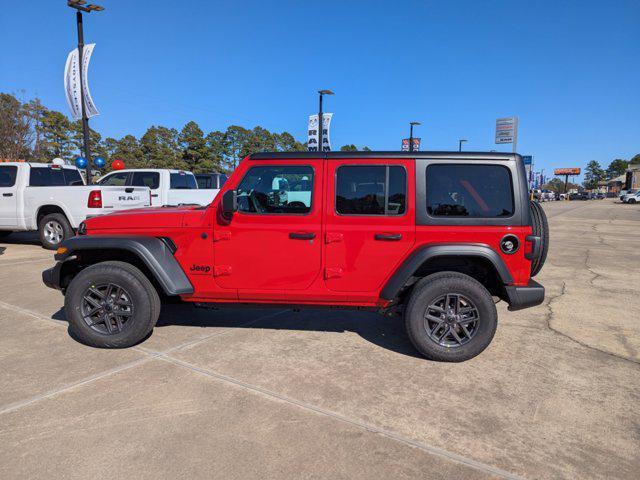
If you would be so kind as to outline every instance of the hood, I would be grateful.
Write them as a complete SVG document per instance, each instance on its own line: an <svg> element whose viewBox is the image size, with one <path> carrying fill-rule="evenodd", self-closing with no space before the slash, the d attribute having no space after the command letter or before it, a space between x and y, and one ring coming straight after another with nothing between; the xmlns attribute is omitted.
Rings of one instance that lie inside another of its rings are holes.
<svg viewBox="0 0 640 480"><path fill-rule="evenodd" d="M88 233L95 230L112 230L156 228L179 227L184 225L184 216L194 213L202 214L203 208L196 206L182 206L180 207L166 207L144 208L119 211L112 213L89 218L85 221L86 228Z"/></svg>

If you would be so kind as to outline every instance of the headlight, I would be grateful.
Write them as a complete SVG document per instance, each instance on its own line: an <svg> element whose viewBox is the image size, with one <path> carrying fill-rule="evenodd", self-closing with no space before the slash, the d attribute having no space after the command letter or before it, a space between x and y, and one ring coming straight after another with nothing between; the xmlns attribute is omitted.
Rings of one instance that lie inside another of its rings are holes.
<svg viewBox="0 0 640 480"><path fill-rule="evenodd" d="M83 220L83 222L81 222L77 230L78 235L86 235L86 224Z"/></svg>

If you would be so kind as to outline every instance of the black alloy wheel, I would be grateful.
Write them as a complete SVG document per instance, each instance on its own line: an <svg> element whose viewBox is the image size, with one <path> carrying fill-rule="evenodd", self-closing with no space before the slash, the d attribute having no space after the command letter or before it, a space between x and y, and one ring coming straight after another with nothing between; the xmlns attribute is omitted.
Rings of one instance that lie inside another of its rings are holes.
<svg viewBox="0 0 640 480"><path fill-rule="evenodd" d="M478 324L480 320L478 310L471 300L459 293L450 293L441 296L427 306L424 316L424 327L429 338L437 344L444 347L455 347L464 345L473 339L478 330Z"/></svg>
<svg viewBox="0 0 640 480"><path fill-rule="evenodd" d="M123 287L115 283L104 283L106 284L92 285L85 290L82 301L81 308L82 316L87 325L97 332L103 334L109 335L122 332L127 326L127 322L135 313L132 297Z"/></svg>

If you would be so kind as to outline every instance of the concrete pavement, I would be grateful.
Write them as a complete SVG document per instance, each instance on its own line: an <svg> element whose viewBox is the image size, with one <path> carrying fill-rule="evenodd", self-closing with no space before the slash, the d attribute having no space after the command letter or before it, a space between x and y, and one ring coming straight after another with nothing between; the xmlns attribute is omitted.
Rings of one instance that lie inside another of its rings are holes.
<svg viewBox="0 0 640 480"><path fill-rule="evenodd" d="M40 272L52 263L51 253L34 244L32 235L13 235L0 246L0 323L0 478L382 478L636 478L640 467L640 415L636 409L640 395L640 248L640 207L603 201L545 203L551 226L552 245L547 263L537 278L548 289L545 305L511 314L499 303L500 322L494 342L483 354L464 364L439 364L419 358L408 341L401 322L372 314L334 311L293 312L288 310L200 310L181 305L167 305L151 338L135 348L120 351L94 349L79 344L67 335L61 295L41 285Z"/></svg>

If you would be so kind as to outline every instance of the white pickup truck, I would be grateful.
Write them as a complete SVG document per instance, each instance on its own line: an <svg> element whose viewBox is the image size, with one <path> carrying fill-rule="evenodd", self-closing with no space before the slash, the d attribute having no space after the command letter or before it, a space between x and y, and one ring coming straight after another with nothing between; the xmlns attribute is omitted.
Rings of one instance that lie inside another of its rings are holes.
<svg viewBox="0 0 640 480"><path fill-rule="evenodd" d="M87 186L76 167L64 165L18 162L0 163L0 237L19 231L38 231L43 246L48 249L56 249L63 240L74 235L74 231L85 218L125 209L148 207L151 201L149 188L143 187L125 187Z"/></svg>
<svg viewBox="0 0 640 480"><path fill-rule="evenodd" d="M163 169L127 169L112 172L106 175L99 180L98 184L104 186L130 186L134 187L145 186L151 188L152 207L191 204L195 204L204 206L209 205L220 189L200 189L193 173L179 170Z"/></svg>

